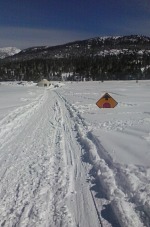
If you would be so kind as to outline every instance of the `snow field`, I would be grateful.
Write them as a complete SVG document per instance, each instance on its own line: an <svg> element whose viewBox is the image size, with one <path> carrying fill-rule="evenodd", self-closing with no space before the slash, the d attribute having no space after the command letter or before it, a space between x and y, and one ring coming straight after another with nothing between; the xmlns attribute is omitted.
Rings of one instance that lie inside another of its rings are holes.
<svg viewBox="0 0 150 227"><path fill-rule="evenodd" d="M87 130L83 130L84 126L80 130L79 136L81 143L83 143L87 154L88 151L88 160L97 171L97 173L100 183L98 183L102 186L107 198L110 202L112 209L118 220L121 226L149 226L149 197L149 169L141 166L123 165L116 163L107 156L107 151L102 147L100 143L97 143L97 139L91 132ZM90 92L84 93L86 95L80 98L82 93L78 92L73 95L80 95L78 101L74 107L77 111L79 116L79 112L83 115L80 118L82 123L77 122L79 129L79 125L86 125L83 118L87 119L83 113L86 113L82 111L87 104L81 105L82 100L93 99L87 97ZM143 123L146 119L139 119L139 111L136 111L138 117L131 120L131 124L124 124L124 119L121 121L124 127L131 127ZM115 125L110 129L119 131L118 124L112 123ZM68 99L69 95L63 91L63 95L65 94ZM72 100L72 95L73 91L69 91L71 94L71 102ZM104 130L109 130L109 128L104 127ZM91 141L88 140L89 136L90 134ZM88 104L90 108L93 104ZM148 159L146 163L150 163ZM121 126L121 131L124 130ZM100 157L104 158L101 161ZM88 127L90 128L94 131L92 127ZM136 152L135 154L135 161L136 159ZM133 104L131 107L135 105ZM140 115L142 114L140 111Z"/></svg>
<svg viewBox="0 0 150 227"><path fill-rule="evenodd" d="M65 227L75 226L98 227L96 226L109 227L135 227L150 226L150 159L149 146L150 120L149 116L150 112L149 97L149 83L144 81L137 84L132 82L120 82L106 82L102 83L96 82L67 83L63 86L53 87L49 89L42 89L35 87L29 88L24 87L24 92L27 88L28 95L24 93L17 87L2 85L2 92L9 91L7 87L12 88L11 92L15 92L15 97L22 95L18 105L11 93L10 100L6 100L2 93L0 101L2 104L0 110L0 202L0 222L1 226L61 226ZM114 109L98 109L95 104L97 100L105 91L109 92L118 102L118 106ZM4 117L4 110L7 105L7 113Z"/></svg>

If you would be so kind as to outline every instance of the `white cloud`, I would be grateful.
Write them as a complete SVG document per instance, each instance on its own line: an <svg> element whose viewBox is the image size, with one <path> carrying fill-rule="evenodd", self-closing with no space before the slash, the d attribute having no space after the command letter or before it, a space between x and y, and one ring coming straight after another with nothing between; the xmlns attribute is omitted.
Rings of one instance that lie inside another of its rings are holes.
<svg viewBox="0 0 150 227"><path fill-rule="evenodd" d="M46 45L50 46L62 44L69 42L83 39L90 38L94 35L89 33L83 32L74 31L62 30L57 30L53 29L47 30L41 29L37 29L17 27L0 27L0 47L13 46L17 47L22 49L34 46L39 46Z"/></svg>

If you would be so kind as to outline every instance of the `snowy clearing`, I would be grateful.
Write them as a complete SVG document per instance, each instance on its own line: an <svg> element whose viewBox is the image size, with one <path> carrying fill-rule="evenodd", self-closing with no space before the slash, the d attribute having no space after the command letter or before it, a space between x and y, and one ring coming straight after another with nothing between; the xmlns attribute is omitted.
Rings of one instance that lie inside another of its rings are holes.
<svg viewBox="0 0 150 227"><path fill-rule="evenodd" d="M14 83L0 83L0 226L9 227L15 226L22 227L94 227L150 227L150 98L150 81L112 81L107 82L76 82L56 83L48 88L40 88L31 83L18 84ZM95 104L106 91L119 103L114 109L99 109Z"/></svg>

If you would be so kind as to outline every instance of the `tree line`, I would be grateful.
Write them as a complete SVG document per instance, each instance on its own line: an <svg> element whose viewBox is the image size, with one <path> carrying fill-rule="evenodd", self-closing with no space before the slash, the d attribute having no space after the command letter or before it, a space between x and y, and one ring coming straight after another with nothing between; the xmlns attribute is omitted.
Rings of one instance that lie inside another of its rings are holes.
<svg viewBox="0 0 150 227"><path fill-rule="evenodd" d="M132 53L133 54L122 54L114 55L98 56L100 55L94 56L88 56L84 55L76 57L64 58L35 59L18 61L0 61L0 81L7 80L13 80L38 81L42 79L42 78L46 78L50 80L62 80L62 73L68 73L69 76L65 80L74 80L76 74L86 79L90 78L93 80L116 80L139 79L150 79L150 57L148 54L144 54L140 55Z"/></svg>

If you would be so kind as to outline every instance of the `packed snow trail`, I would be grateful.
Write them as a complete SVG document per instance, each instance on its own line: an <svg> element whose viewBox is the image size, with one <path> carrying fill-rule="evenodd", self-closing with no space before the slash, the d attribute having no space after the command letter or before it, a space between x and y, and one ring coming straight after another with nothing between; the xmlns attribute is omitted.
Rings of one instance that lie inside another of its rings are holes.
<svg viewBox="0 0 150 227"><path fill-rule="evenodd" d="M64 100L61 99L55 91L48 90L44 90L42 95L29 105L18 108L14 110L8 115L0 121L0 225L10 227L14 226L23 227L46 226L57 227L61 226L66 227L74 226L87 227L96 227L100 226L100 222L87 181L87 172L81 160L82 152L82 148L76 139L77 133L74 128L74 123L66 106Z"/></svg>
<svg viewBox="0 0 150 227"><path fill-rule="evenodd" d="M57 89L40 89L40 95L33 100L28 104L15 109L1 119L0 124L0 226L9 227L15 226L22 227L40 226L55 227L128 227L150 227L150 199L149 174L150 168L146 168L136 165L123 165L116 162L102 145L98 137L92 133L87 121L65 93L65 88Z"/></svg>

